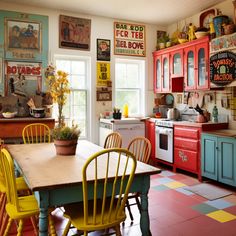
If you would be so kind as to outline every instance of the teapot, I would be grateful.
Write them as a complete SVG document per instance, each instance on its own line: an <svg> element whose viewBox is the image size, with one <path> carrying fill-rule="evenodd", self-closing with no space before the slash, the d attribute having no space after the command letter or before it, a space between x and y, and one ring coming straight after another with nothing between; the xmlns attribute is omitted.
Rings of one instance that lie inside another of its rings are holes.
<svg viewBox="0 0 236 236"><path fill-rule="evenodd" d="M176 108L170 108L169 110L168 108L167 114L167 118L170 120L178 120L180 117L180 113L178 109Z"/></svg>

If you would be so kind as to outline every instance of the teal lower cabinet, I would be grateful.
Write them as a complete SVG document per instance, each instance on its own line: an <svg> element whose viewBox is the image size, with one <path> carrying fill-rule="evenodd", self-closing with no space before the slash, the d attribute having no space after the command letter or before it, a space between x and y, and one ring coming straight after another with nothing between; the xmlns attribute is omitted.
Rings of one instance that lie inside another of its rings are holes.
<svg viewBox="0 0 236 236"><path fill-rule="evenodd" d="M229 185L236 186L236 139L231 137L225 137L216 135L212 135L204 133L202 133L201 140L201 166L202 176L224 183Z"/></svg>

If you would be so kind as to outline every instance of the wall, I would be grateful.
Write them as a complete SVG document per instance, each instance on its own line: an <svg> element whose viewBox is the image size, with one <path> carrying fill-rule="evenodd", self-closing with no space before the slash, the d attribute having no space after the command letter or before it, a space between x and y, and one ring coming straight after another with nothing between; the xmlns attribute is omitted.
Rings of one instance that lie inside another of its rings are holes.
<svg viewBox="0 0 236 236"><path fill-rule="evenodd" d="M210 94L213 99L207 103L203 104L203 108L208 110L211 114L213 108L215 104L216 103L220 117L227 116L228 116L229 120L229 127L233 129L236 129L235 113L234 97L235 91L234 93L235 87L233 88L226 88L222 91L215 91L198 92L199 96L203 97L203 99L206 94ZM197 27L199 26L199 17L201 13L201 12L197 14L185 19L183 19L177 23L168 26L167 31L169 33L170 37L177 29L181 31L186 24L187 26L190 22L191 23ZM219 9L222 13L223 15L227 15L228 16L233 20L234 20L234 10L232 0L227 0L210 8L209 9L215 8ZM230 107L226 108L222 106L222 101L225 98L229 99L228 100L229 106ZM186 105L176 104L174 105L181 110L185 109ZM174 94L174 95L176 99L177 94ZM236 52L236 48L234 51Z"/></svg>
<svg viewBox="0 0 236 236"><path fill-rule="evenodd" d="M98 38L111 39L111 77L114 86L114 63L116 56L113 55L113 22L116 20L118 21L129 22L124 20L100 17L80 14L72 12L60 11L42 8L31 7L27 6L6 3L1 2L1 6L0 9L5 10L15 11L49 16L49 62L53 62L54 55L86 56L90 58L91 62L91 102L90 100L91 108L91 118L89 121L91 124L91 129L89 132L89 139L94 142L98 143L98 121L100 112L111 110L113 105L112 102L96 102L96 39ZM59 37L58 29L59 27L59 14L91 19L91 51L85 51L66 49L62 49L58 47ZM154 51L156 46L156 30L165 30L164 28L151 25L146 25L146 58L134 58L137 59L145 59L146 71L145 104L145 115L152 113L154 95L153 92L153 74L152 51ZM132 57L124 57L128 59Z"/></svg>

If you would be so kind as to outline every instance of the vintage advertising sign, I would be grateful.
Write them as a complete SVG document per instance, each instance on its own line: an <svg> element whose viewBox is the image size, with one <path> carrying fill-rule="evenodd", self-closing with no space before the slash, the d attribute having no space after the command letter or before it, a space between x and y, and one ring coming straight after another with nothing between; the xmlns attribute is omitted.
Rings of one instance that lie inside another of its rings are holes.
<svg viewBox="0 0 236 236"><path fill-rule="evenodd" d="M145 57L146 55L145 34L145 26L143 25L126 23L118 22L114 22L114 54L119 55L138 56Z"/></svg>
<svg viewBox="0 0 236 236"><path fill-rule="evenodd" d="M24 96L28 96L35 93L40 93L42 90L42 63L32 62L22 62L10 61L6 61L5 64L5 96L9 96L7 95L14 94Z"/></svg>
<svg viewBox="0 0 236 236"><path fill-rule="evenodd" d="M226 85L232 82L236 79L235 77L236 73L236 54L232 52L228 51L223 51L225 52L220 52L210 57L210 81L215 84L218 85Z"/></svg>
<svg viewBox="0 0 236 236"><path fill-rule="evenodd" d="M97 62L97 86L102 86L106 87L108 83L110 80L110 63L106 62Z"/></svg>

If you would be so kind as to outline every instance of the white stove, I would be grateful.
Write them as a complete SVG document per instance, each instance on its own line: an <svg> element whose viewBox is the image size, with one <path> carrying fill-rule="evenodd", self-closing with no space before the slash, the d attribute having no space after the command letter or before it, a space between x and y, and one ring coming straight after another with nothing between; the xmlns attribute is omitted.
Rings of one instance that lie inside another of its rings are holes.
<svg viewBox="0 0 236 236"><path fill-rule="evenodd" d="M174 122L173 120L165 119L159 119L155 121L155 124L156 126L165 127L173 128Z"/></svg>

